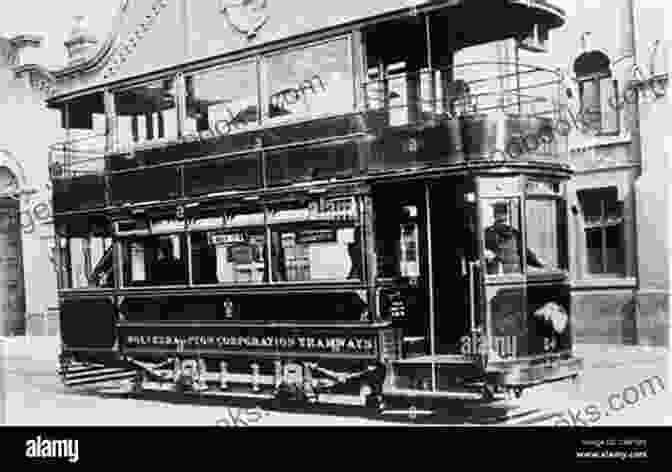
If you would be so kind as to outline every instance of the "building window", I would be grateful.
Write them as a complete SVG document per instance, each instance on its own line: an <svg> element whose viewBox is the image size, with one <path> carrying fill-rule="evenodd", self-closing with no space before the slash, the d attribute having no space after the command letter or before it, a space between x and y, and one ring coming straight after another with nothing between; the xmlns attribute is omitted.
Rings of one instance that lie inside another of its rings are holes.
<svg viewBox="0 0 672 472"><path fill-rule="evenodd" d="M602 188L579 191L579 196L584 221L586 249L586 267L589 275L610 275L621 276L625 275L625 254L624 233L623 202L618 200L618 193L615 187Z"/></svg>
<svg viewBox="0 0 672 472"><path fill-rule="evenodd" d="M598 76L587 78L580 78L578 84L581 115L583 123L599 135L616 135L620 133L620 112L618 108L611 105L619 103L618 81L610 77Z"/></svg>

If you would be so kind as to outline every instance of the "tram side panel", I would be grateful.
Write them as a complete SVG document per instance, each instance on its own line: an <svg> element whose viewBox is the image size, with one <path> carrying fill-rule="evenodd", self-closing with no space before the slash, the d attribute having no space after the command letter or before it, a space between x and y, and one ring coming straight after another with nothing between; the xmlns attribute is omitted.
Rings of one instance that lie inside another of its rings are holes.
<svg viewBox="0 0 672 472"><path fill-rule="evenodd" d="M83 299L66 299L61 301L60 312L61 339L64 347L64 353L74 354L78 360L85 361L101 360L108 358L118 340L117 335L117 310L112 296L103 298Z"/></svg>
<svg viewBox="0 0 672 472"><path fill-rule="evenodd" d="M543 354L567 352L572 349L570 306L570 294L567 284L533 285L517 285L488 286L487 308L491 318L490 325L491 332L490 341L494 351L502 358L516 358Z"/></svg>
<svg viewBox="0 0 672 472"><path fill-rule="evenodd" d="M396 335L388 323L363 323L361 317L368 307L365 294L347 290L335 293L204 295L138 295L125 297L117 310L111 299L69 300L64 303L63 318L63 337L66 357L82 362L127 367L149 365L155 379L165 374L165 381L179 383L186 377L197 378L190 373L191 364L199 366L199 380L214 382L216 388L235 383L245 390L267 387L272 390L288 382L309 385L308 389L356 394L366 384L374 392L380 389L385 375L385 363L399 357L399 350Z"/></svg>

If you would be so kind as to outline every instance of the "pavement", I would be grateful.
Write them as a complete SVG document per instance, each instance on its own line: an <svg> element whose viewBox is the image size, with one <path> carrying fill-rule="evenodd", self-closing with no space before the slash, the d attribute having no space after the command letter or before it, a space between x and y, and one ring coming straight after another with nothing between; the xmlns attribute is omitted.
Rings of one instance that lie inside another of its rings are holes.
<svg viewBox="0 0 672 472"><path fill-rule="evenodd" d="M181 400L159 396L138 400L122 399L115 395L95 395L82 392L70 392L61 385L56 373L60 339L54 336L0 338L0 385L4 373L7 383L5 405L12 405L6 412L0 411L0 425L4 415L10 424L138 424L213 424L216 418L226 418L233 410L228 406L214 406L207 403L188 405ZM548 384L525 394L520 400L527 410L538 410L541 416L521 420L518 424L556 425L564 420L575 422L576 412L597 406L605 413L593 425L672 425L672 402L668 391L645 395L643 391L635 392L633 388L641 388L643 381L658 376L669 385L669 349L645 346L625 346L580 344L575 347L576 354L584 359L586 371L578 388L569 383ZM364 418L338 407L335 411L321 409L313 412L282 413L272 412L260 422L266 425L364 425L403 424L408 422L408 418L386 417L382 419ZM607 402L613 393L635 401L621 411L610 411ZM443 413L431 420L437 424L469 424L460 415L443 417ZM253 411L233 408L236 413Z"/></svg>

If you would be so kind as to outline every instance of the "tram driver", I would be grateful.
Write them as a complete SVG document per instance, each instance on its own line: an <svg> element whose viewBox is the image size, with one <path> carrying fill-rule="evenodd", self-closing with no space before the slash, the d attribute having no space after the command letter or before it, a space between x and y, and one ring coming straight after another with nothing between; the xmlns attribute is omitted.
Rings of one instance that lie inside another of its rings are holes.
<svg viewBox="0 0 672 472"><path fill-rule="evenodd" d="M500 203L493 206L493 214L494 223L485 230L485 255L487 266L487 270L489 274L505 273L515 273L521 271L520 248L522 244L521 232L516 228L510 225L508 219L509 213L507 203ZM526 252L526 262L529 267L538 268L544 268L546 265L543 260L536 255L529 247Z"/></svg>

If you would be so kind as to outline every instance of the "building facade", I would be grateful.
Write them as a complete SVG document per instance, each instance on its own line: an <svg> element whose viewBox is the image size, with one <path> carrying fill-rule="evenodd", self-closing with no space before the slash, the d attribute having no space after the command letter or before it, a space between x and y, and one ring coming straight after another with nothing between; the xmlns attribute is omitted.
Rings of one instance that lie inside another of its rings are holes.
<svg viewBox="0 0 672 472"><path fill-rule="evenodd" d="M563 69L569 78L568 86L573 96L565 116L571 125L569 157L577 172L571 187L571 209L568 222L571 236L574 311L577 317L576 340L586 342L669 346L670 318L670 215L672 208L668 189L670 176L667 122L672 118L668 86L670 39L666 37L665 26L672 24L669 9L664 3L627 0L605 1L566 2L570 21L553 35L551 51L547 55L548 63Z"/></svg>
<svg viewBox="0 0 672 472"><path fill-rule="evenodd" d="M28 34L9 38L0 37L0 110L3 125L0 137L0 336L53 333L56 319L57 296L54 264L52 258L53 227L50 223L51 213L51 197L45 147L56 138L59 129L58 116L44 108L45 85L49 80L49 73L39 66L25 63L26 48L40 47L42 39Z"/></svg>
<svg viewBox="0 0 672 472"><path fill-rule="evenodd" d="M517 59L522 64L540 64L556 70L565 77L568 101L558 118L558 129L569 137L568 157L576 172L568 189L571 202L567 221L570 232L570 270L573 281L572 296L577 342L669 346L670 335L671 251L670 213L672 209L670 198L669 131L665 125L672 118L668 83L671 43L666 27L672 24L670 8L660 1L614 0L565 0L557 4L566 10L568 22L550 34L545 46L533 51L517 45L512 39L490 47L489 56L509 65Z"/></svg>

